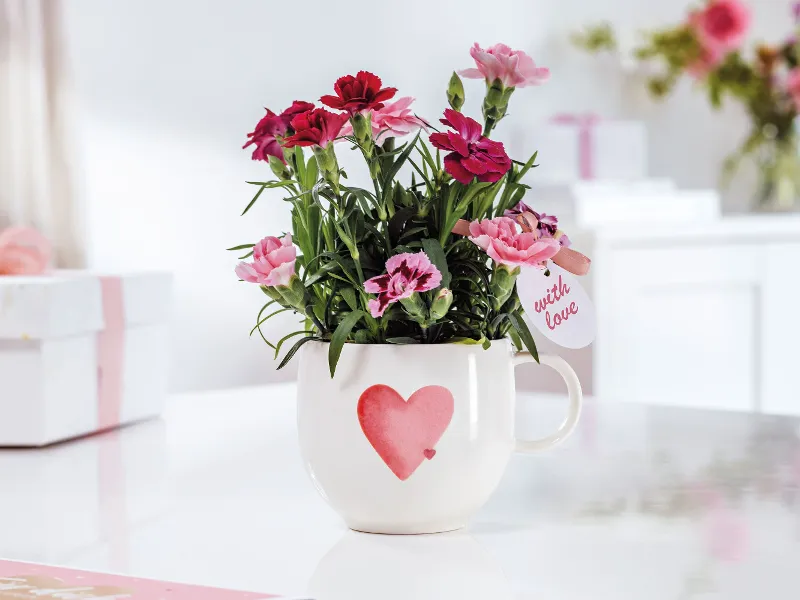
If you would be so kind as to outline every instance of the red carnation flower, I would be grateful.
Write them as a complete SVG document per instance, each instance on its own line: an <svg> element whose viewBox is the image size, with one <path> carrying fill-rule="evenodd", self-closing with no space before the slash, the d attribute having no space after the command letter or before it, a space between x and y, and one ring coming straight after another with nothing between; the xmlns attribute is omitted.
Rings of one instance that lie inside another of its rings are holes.
<svg viewBox="0 0 800 600"><path fill-rule="evenodd" d="M380 77L365 71L359 71L356 76L349 75L339 78L334 87L337 96L326 95L319 98L322 103L334 109L347 111L351 115L366 110L377 110L383 108L383 102L393 97L398 92L396 88L381 88L382 83Z"/></svg>
<svg viewBox="0 0 800 600"><path fill-rule="evenodd" d="M446 109L442 123L456 130L445 133L435 133L430 136L431 143L437 148L452 151L444 159L445 170L455 179L464 184L469 184L475 176L481 182L497 182L511 167L511 160L505 152L503 144L489 139L482 135L482 128L478 122L452 109Z"/></svg>
<svg viewBox="0 0 800 600"><path fill-rule="evenodd" d="M284 110L279 116L288 129L293 118L299 114L312 110L315 108L314 104L308 102L295 100L290 107Z"/></svg>
<svg viewBox="0 0 800 600"><path fill-rule="evenodd" d="M243 149L251 145L255 145L252 155L252 160L261 160L268 161L270 156L274 156L285 162L281 146L276 137L286 135L288 124L284 122L280 116L267 109L267 113L258 123L253 132L246 134L249 139L243 147Z"/></svg>
<svg viewBox="0 0 800 600"><path fill-rule="evenodd" d="M292 119L291 125L295 133L283 139L285 147L290 148L296 146L318 146L325 147L336 139L348 118L347 114L336 114L321 108L299 114Z"/></svg>

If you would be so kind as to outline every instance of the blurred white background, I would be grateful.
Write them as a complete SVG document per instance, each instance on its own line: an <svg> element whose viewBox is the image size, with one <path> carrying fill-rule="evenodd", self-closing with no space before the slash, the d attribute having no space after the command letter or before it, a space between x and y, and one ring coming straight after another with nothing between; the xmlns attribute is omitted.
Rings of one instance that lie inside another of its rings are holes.
<svg viewBox="0 0 800 600"><path fill-rule="evenodd" d="M267 165L253 162L241 146L266 106L279 112L295 99L314 101L331 90L336 77L363 69L373 71L403 94L416 96L419 115L436 120L446 105L444 90L452 70L471 66L468 49L475 40L485 46L500 41L529 52L540 65L551 67L552 79L545 87L519 91L512 101L510 118L501 125L499 137L532 153L537 140L525 137L526 127L559 111L593 111L605 117L629 117L647 122L651 177L671 177L682 187L715 187L721 161L746 131L747 121L735 106L713 115L704 98L684 82L669 102L653 104L634 75L623 73L615 58L595 59L569 47L569 33L587 23L609 19L623 36L682 18L689 2L645 0L492 0L408 0L403 3L309 0L300 6L265 0L114 0L66 0L63 7L78 119L78 190L87 210L88 249L90 266L121 268L161 267L176 272L172 388L182 390L242 385L293 377L291 367L276 374L270 351L258 337L247 339L263 296L257 288L239 283L232 271L237 259L223 249L289 229L288 211L279 194L266 192L255 209L242 219L238 216L254 190L243 182L271 177ZM788 1L751 0L754 13L753 39L777 40L790 29ZM749 197L749 185L735 185L725 194L725 210L741 211ZM467 112L478 115L483 85L470 80L467 84ZM265 331L285 330L287 323L275 320ZM547 169L547 156L540 156L541 168Z"/></svg>

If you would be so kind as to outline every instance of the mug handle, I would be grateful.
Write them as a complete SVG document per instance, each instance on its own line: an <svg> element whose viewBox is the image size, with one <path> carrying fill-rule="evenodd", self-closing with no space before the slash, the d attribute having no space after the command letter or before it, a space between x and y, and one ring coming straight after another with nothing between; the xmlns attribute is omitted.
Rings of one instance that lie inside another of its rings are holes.
<svg viewBox="0 0 800 600"><path fill-rule="evenodd" d="M576 426L580 416L582 405L582 391L579 379L570 365L562 357L551 355L541 355L539 363L555 369L562 377L566 384L569 397L569 407L567 417L556 432L539 440L516 440L516 452L533 453L551 448L563 441L572 433ZM514 357L513 361L515 366L536 361L529 352L519 352Z"/></svg>

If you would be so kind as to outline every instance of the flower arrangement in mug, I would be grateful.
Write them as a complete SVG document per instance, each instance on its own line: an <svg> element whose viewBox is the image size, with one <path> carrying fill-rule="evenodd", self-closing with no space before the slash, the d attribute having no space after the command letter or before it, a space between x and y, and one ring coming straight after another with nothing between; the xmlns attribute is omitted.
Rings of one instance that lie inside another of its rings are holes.
<svg viewBox="0 0 800 600"><path fill-rule="evenodd" d="M682 75L687 74L706 90L712 107L719 108L726 96L741 103L747 112L752 124L751 132L740 148L726 160L723 173L727 180L739 165L742 158L758 153L755 157L764 164L763 156L769 159L761 168L784 170L790 180L800 183L800 173L797 161L797 139L794 122L800 108L800 72L797 37L793 34L776 45L759 44L750 58L745 57L742 45L750 25L750 9L740 0L707 0L704 4L691 10L681 23L644 33L644 42L633 50L635 60L649 63L655 61L664 66L662 72L648 77L647 86L653 98L664 98L672 91ZM616 37L610 24L606 23L588 28L572 38L577 45L591 52L612 51L617 49ZM800 21L800 1L792 6L796 30ZM767 172L763 176L780 174Z"/></svg>
<svg viewBox="0 0 800 600"><path fill-rule="evenodd" d="M453 72L446 94L450 107L444 111L441 130L412 112L413 97L396 98L397 89L384 86L379 76L363 71L342 77L334 84L334 94L319 98L325 108L297 100L280 115L269 110L248 136L253 159L268 162L276 179L251 183L259 188L243 214L270 188L283 188L291 205L292 233L234 247L229 250L250 250L235 269L241 280L259 285L269 299L261 308L251 335L273 316L287 310L302 314L303 327L273 344L264 338L277 355L285 341L299 336L278 367L283 367L303 344L311 340L328 340L331 377L345 342L407 344L456 342L482 344L508 336L519 349L525 347L536 357L535 342L524 320L514 284L522 266L544 269L551 258L577 273L588 269L588 258L568 248L570 239L557 228L557 218L537 213L521 202L528 186L520 181L534 166L536 153L523 163L510 159L503 145L489 136L506 114L509 100L516 89L546 82L549 70L537 67L528 55L499 44L484 50L477 44L470 50L477 67L461 71L462 76L486 81L482 124L460 112L466 98L461 77ZM362 155L370 172L371 190L347 185L336 156L336 142L345 142ZM401 184L397 177L404 165L411 173L409 186ZM399 146L397 138L413 134L413 138ZM424 132L433 150L421 139Z"/></svg>

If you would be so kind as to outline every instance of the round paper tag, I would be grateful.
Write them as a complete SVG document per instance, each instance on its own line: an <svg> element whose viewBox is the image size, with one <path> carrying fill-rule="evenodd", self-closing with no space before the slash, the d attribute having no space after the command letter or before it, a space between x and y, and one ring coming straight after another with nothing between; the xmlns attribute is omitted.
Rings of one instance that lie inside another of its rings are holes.
<svg viewBox="0 0 800 600"><path fill-rule="evenodd" d="M526 315L536 328L556 344L568 348L581 348L587 346L594 340L596 329L596 317L592 301L574 276L557 265L550 263L548 277L545 270L536 268L523 268L517 280L518 295Z"/></svg>

